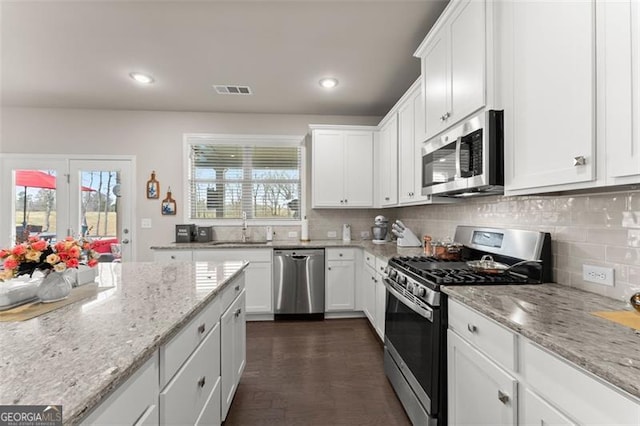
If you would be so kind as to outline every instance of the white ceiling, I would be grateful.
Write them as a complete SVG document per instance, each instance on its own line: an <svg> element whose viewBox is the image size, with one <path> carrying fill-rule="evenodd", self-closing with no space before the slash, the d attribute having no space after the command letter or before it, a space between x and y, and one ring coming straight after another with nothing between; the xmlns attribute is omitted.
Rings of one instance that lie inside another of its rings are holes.
<svg viewBox="0 0 640 426"><path fill-rule="evenodd" d="M446 5L447 0L263 1L4 1L1 5L2 106L145 110L180 111L358 115L384 115L420 74L419 61L412 54ZM237 84L250 86L255 94L251 96L217 95L212 84ZM133 71L147 72L155 77L156 83L149 86L136 85L127 75ZM321 88L317 82L326 75L339 78L340 85L329 92Z"/></svg>

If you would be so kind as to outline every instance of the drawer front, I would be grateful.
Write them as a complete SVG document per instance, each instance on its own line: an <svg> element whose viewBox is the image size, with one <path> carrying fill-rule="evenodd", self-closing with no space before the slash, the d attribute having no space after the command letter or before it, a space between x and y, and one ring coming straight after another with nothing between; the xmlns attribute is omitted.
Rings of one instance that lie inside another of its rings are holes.
<svg viewBox="0 0 640 426"><path fill-rule="evenodd" d="M374 269L376 268L376 257L370 253L365 251L364 256L365 264Z"/></svg>
<svg viewBox="0 0 640 426"><path fill-rule="evenodd" d="M217 297L207 306L176 335L166 344L160 348L160 387L165 386L200 343L217 324L222 313L222 304Z"/></svg>
<svg viewBox="0 0 640 426"><path fill-rule="evenodd" d="M169 261L173 260L186 261L191 261L193 257L192 256L192 250L154 250L154 261Z"/></svg>
<svg viewBox="0 0 640 426"><path fill-rule="evenodd" d="M237 248L231 249L227 248L225 249L207 249L195 250L193 255L194 261L231 261L246 260L252 262L272 262L272 249L253 249Z"/></svg>
<svg viewBox="0 0 640 426"><path fill-rule="evenodd" d="M339 249L331 248L325 250L326 254L326 260L354 260L356 256L355 249L349 248L344 249L342 248Z"/></svg>
<svg viewBox="0 0 640 426"><path fill-rule="evenodd" d="M221 307L221 313L224 313L233 302L240 294L245 287L245 272L243 271L240 275L236 277L233 281L229 283L223 291L218 297L220 301Z"/></svg>
<svg viewBox="0 0 640 426"><path fill-rule="evenodd" d="M152 358L148 361L131 377L125 383L121 385L87 417L81 422L82 424L99 425L128 424L134 424L138 419L145 418L154 425L158 422L157 411L154 418L154 408L157 404L158 384L158 356L156 352Z"/></svg>
<svg viewBox="0 0 640 426"><path fill-rule="evenodd" d="M492 359L511 371L516 371L515 353L516 347L516 334L510 331L495 322L451 299L448 299L449 315L449 328L451 329L483 351Z"/></svg>
<svg viewBox="0 0 640 426"><path fill-rule="evenodd" d="M380 274L384 273L384 271L386 267L388 262L386 259L378 257L379 258L376 258L375 266L376 272Z"/></svg>
<svg viewBox="0 0 640 426"><path fill-rule="evenodd" d="M580 424L591 425L640 425L640 406L639 402L630 398L598 380L586 372L564 360L551 354L523 337L520 344L522 375L528 385L544 398L560 409Z"/></svg>
<svg viewBox="0 0 640 426"><path fill-rule="evenodd" d="M209 333L201 344L160 394L160 424L194 424L207 403L212 392L220 377L220 327L218 323L215 328Z"/></svg>
<svg viewBox="0 0 640 426"><path fill-rule="evenodd" d="M201 426L220 425L221 423L221 379L218 378L206 403L195 424L196 426L203 425Z"/></svg>

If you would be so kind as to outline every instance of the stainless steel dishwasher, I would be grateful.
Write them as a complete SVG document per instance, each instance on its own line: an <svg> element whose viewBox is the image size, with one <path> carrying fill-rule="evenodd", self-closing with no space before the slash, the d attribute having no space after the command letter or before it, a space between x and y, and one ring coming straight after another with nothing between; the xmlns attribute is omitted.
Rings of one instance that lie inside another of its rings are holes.
<svg viewBox="0 0 640 426"><path fill-rule="evenodd" d="M274 316L275 320L290 319L324 319L325 299L325 254L324 249L275 249L273 270L274 278Z"/></svg>

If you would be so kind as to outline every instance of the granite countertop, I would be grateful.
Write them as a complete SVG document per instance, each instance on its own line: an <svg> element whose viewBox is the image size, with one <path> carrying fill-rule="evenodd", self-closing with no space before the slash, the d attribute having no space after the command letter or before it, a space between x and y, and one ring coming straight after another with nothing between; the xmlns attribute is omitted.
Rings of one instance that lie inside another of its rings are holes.
<svg viewBox="0 0 640 426"><path fill-rule="evenodd" d="M93 298L86 299L24 322L0 323L0 405L23 404L62 404L64 423L76 423L115 388L129 377L153 355L157 348L172 337L211 301L248 264L237 262L198 262L198 273L193 262L100 263L97 278L98 286L114 288L103 291ZM204 266L208 270L205 275L200 271Z"/></svg>
<svg viewBox="0 0 640 426"><path fill-rule="evenodd" d="M451 298L457 300L478 311L545 348L563 357L608 382L639 398L640 392L640 332L593 315L590 312L630 310L628 304L601 296L557 284L496 286L459 286L443 287L443 291Z"/></svg>
<svg viewBox="0 0 640 426"><path fill-rule="evenodd" d="M281 248L285 249L294 248L325 248L356 247L363 248L374 255L388 259L394 256L403 255L413 256L422 254L424 250L420 247L397 247L396 243L391 241L384 244L375 244L370 240L353 240L349 242L344 242L341 240L313 240L308 242L296 241L250 242L249 243L233 242L222 242L218 241L203 243L194 242L192 243L171 243L166 245L149 247L153 250L185 250L243 248L264 248L268 249Z"/></svg>

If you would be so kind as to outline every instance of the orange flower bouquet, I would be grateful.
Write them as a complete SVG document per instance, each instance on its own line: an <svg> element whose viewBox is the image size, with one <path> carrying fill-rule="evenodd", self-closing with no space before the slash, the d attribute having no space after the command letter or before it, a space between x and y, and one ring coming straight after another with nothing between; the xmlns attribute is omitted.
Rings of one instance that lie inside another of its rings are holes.
<svg viewBox="0 0 640 426"><path fill-rule="evenodd" d="M64 240L57 242L52 246L46 240L32 237L25 242L17 245L12 248L0 250L0 258L3 268L0 272L0 282L22 275L32 276L35 271L39 270L46 274L52 271L63 272L69 268L77 268L82 260L86 260L86 264L90 267L94 267L97 263L97 253L93 250L91 242L83 240L76 240L72 237L68 237Z"/></svg>

